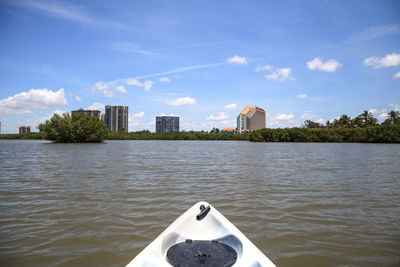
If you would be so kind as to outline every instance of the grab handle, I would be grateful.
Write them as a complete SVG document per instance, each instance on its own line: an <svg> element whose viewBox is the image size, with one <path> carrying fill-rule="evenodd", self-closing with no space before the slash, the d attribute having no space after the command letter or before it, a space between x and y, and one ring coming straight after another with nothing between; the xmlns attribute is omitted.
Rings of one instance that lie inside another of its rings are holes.
<svg viewBox="0 0 400 267"><path fill-rule="evenodd" d="M202 205L200 207L200 212L197 216L196 214L196 219L199 220L201 220L207 215L211 208L209 207L211 206L204 207L206 206Z"/></svg>

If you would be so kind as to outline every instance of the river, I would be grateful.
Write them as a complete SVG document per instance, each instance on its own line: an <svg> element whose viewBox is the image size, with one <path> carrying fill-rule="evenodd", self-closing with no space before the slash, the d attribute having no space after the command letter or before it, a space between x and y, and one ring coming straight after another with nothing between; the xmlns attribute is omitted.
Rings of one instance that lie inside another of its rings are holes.
<svg viewBox="0 0 400 267"><path fill-rule="evenodd" d="M0 140L0 266L7 266L68 266L124 266L179 215L200 200L208 201L234 224L278 266L400 266L400 144L288 143L257 143L232 141L108 141L104 144L51 144L45 141L23 140Z"/></svg>

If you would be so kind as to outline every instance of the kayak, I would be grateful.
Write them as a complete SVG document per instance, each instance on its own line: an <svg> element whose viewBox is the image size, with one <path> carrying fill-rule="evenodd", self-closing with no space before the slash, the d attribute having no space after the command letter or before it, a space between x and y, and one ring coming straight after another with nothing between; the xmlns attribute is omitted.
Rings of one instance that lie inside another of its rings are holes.
<svg viewBox="0 0 400 267"><path fill-rule="evenodd" d="M130 267L134 267L187 266L199 266L203 267L214 266L239 266L260 267L275 266L246 236L218 211L207 202L198 202L179 217L142 251L126 266Z"/></svg>

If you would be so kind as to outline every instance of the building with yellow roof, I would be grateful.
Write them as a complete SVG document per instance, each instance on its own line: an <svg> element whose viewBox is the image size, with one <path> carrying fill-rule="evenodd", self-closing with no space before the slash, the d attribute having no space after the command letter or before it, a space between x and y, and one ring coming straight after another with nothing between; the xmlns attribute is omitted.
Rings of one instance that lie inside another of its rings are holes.
<svg viewBox="0 0 400 267"><path fill-rule="evenodd" d="M224 128L220 131L222 132L231 133L235 133L237 129L238 128Z"/></svg>
<svg viewBox="0 0 400 267"><path fill-rule="evenodd" d="M246 106L237 118L237 130L240 134L241 133L245 131L251 131L265 128L266 126L266 114L264 110L264 109L254 106Z"/></svg>

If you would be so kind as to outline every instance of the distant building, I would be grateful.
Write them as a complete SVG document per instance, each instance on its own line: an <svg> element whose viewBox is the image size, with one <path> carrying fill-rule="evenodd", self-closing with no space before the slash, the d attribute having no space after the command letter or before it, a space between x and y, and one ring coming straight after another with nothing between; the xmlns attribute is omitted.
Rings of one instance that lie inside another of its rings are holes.
<svg viewBox="0 0 400 267"><path fill-rule="evenodd" d="M266 127L266 115L264 110L258 107L254 106L246 106L237 118L237 130L240 134L241 133L245 131L251 131L259 129L262 129Z"/></svg>
<svg viewBox="0 0 400 267"><path fill-rule="evenodd" d="M233 133L237 132L237 128L224 128L220 131L223 132L229 133Z"/></svg>
<svg viewBox="0 0 400 267"><path fill-rule="evenodd" d="M179 117L170 115L172 116L156 116L156 132L179 132Z"/></svg>
<svg viewBox="0 0 400 267"><path fill-rule="evenodd" d="M19 127L19 134L23 134L30 133L31 131L31 127L29 126L23 126Z"/></svg>
<svg viewBox="0 0 400 267"><path fill-rule="evenodd" d="M107 105L109 106L105 106L105 110L104 121L109 131L128 132L128 106L123 106L113 105L115 106Z"/></svg>
<svg viewBox="0 0 400 267"><path fill-rule="evenodd" d="M72 114L77 114L81 113L86 114L90 116L94 116L99 118L100 120L101 118L101 111L97 110L87 110L80 108L82 109L72 111Z"/></svg>

